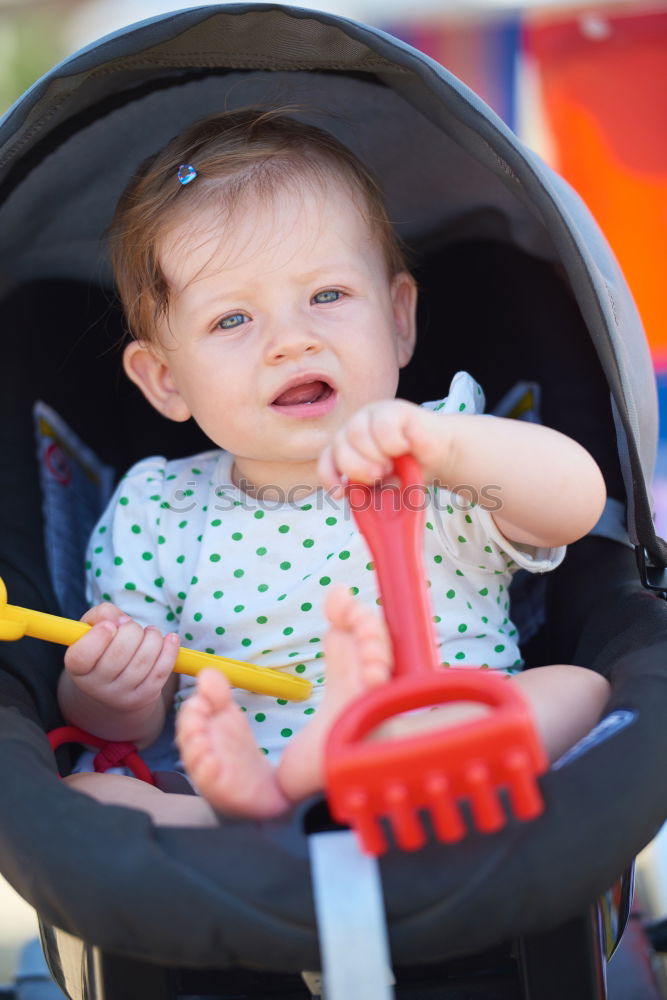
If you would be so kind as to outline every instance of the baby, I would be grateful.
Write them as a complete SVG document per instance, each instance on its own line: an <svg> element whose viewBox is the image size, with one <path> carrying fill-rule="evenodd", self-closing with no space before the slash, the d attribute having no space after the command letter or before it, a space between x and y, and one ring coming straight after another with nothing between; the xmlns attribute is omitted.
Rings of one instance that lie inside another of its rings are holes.
<svg viewBox="0 0 667 1000"><path fill-rule="evenodd" d="M604 505L604 483L595 462L577 443L546 427L484 415L482 391L466 373L456 375L445 399L420 406L395 398L399 372L414 351L417 290L375 182L352 154L328 134L281 113L252 110L212 115L173 140L134 178L121 199L111 232L115 278L133 339L123 351L124 370L153 406L171 421L194 419L216 446L210 452L173 462L155 456L137 464L122 480L91 541L89 555L90 631L67 651L58 697L66 720L102 737L146 746L158 737L175 701L181 758L199 796L167 794L124 775L76 773L68 781L97 799L144 809L161 825L209 825L219 813L271 818L323 786L323 746L332 722L352 699L390 677L391 657L368 550L351 517L343 492L346 480L374 483L391 473L393 457L409 451L420 461L429 490L424 552L442 664L452 669L483 667L510 674L530 703L551 760L588 731L600 717L608 695L608 682L592 671L563 663L522 672L516 632L508 615L507 587L515 568L543 572L559 564L564 546L590 531ZM194 648L289 671L314 683L311 700L298 704L232 689L215 669L180 682L172 670L181 639ZM438 709L397 720L394 729L452 724L451 709ZM462 483L479 498L494 484L494 510L466 502L451 489Z"/></svg>

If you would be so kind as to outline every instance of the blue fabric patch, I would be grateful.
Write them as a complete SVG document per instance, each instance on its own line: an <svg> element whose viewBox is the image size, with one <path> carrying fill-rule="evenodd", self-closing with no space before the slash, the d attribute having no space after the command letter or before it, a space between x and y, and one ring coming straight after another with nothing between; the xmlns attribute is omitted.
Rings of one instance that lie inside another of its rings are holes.
<svg viewBox="0 0 667 1000"><path fill-rule="evenodd" d="M575 760L594 747L604 742L636 721L639 712L627 710L617 710L604 718L586 735L551 765L551 770L558 770Z"/></svg>

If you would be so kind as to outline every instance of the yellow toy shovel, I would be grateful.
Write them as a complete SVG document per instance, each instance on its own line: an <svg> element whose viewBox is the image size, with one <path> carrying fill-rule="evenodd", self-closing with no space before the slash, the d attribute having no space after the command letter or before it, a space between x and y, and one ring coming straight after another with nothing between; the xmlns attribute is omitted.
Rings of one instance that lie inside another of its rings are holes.
<svg viewBox="0 0 667 1000"><path fill-rule="evenodd" d="M174 672L195 675L206 667L213 667L222 671L233 686L259 693L294 701L304 700L309 696L312 686L307 680L269 668L184 648L180 648L174 668ZM8 604L6 586L0 577L0 640L15 640L28 636L69 646L90 630L91 626L85 623Z"/></svg>

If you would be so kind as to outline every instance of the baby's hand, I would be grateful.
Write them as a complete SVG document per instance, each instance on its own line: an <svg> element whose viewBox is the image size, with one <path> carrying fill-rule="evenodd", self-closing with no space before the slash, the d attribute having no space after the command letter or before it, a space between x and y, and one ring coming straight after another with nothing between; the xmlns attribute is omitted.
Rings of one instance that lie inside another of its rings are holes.
<svg viewBox="0 0 667 1000"><path fill-rule="evenodd" d="M65 668L75 685L88 696L112 709L130 711L145 708L159 699L163 688L170 676L179 650L179 638L173 632L164 637L159 630L151 626L144 628L132 620L113 604L103 603L87 611L82 620L92 626L90 631L68 648L65 657Z"/></svg>
<svg viewBox="0 0 667 1000"><path fill-rule="evenodd" d="M443 445L442 422L433 413L407 401L395 399L368 404L355 413L335 435L330 444L323 451L318 462L318 473L324 486L336 496L342 495L344 481L349 480L371 484L390 473L394 457L409 452L420 462L427 482L433 481L442 458Z"/></svg>

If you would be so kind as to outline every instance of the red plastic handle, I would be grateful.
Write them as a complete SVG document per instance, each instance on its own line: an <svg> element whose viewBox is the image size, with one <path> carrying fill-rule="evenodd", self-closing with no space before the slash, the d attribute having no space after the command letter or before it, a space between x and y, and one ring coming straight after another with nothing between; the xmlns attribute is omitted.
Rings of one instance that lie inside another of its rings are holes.
<svg viewBox="0 0 667 1000"><path fill-rule="evenodd" d="M348 499L357 523L373 555L385 615L392 643L396 676L430 673L439 669L440 660L435 640L432 606L423 574L423 531L425 520L426 493L419 463L411 454L405 454L394 459L394 469L399 482L398 487L386 481L374 487L352 482L347 488Z"/></svg>

